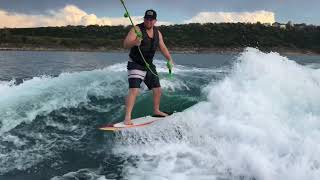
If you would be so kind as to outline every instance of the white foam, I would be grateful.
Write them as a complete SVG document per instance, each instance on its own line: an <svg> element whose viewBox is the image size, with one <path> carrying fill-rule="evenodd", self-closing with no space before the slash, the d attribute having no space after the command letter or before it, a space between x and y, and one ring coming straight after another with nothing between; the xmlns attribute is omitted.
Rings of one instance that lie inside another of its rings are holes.
<svg viewBox="0 0 320 180"><path fill-rule="evenodd" d="M107 97L120 96L125 96L127 89L126 84L126 75L125 71L120 73L115 71L119 68L111 66L104 69L98 70L80 72L70 73L62 73L57 77L43 76L24 81L23 83L15 86L10 82L2 84L0 86L1 97L0 98L0 117L2 125L0 130L0 134L8 131L22 122L30 122L38 115L45 114L63 107L75 107L79 105L79 103L84 103L88 102L88 96L90 95Z"/></svg>
<svg viewBox="0 0 320 180"><path fill-rule="evenodd" d="M15 169L24 170L29 168L48 159L54 158L61 149L73 146L73 142L78 142L86 133L86 128L77 126L79 124L68 124L57 121L48 117L44 123L46 127L50 127L61 131L70 132L70 134L61 134L41 132L28 132L25 136L19 137L11 134L10 130L23 122L28 123L34 121L37 115L46 115L51 112L63 108L70 108L85 104L89 101L88 96L93 96L97 98L106 98L123 97L127 95L127 87L128 89L126 63L120 63L101 69L90 71L67 73L63 73L56 77L47 76L35 77L18 85L13 81L8 82L4 81L0 82L0 128L1 141L14 145L13 151L6 151L7 147L0 145L1 149L5 150L0 156L1 163L0 168L0 174L4 174ZM190 90L190 86L189 79L180 78L181 76L174 76L173 79L161 78L162 87L167 90ZM110 106L96 107L87 106L87 108L94 108L94 111L101 112L109 111L107 110L115 107L111 104ZM192 71L188 71L188 67L180 66L176 66L177 72L176 74L181 75L184 71L186 76ZM157 67L165 69L165 63L158 63ZM75 117L80 123L83 117ZM56 161L57 167L64 162ZM207 74L203 72L203 77ZM198 86L196 81L194 86ZM122 110L117 113L123 113Z"/></svg>
<svg viewBox="0 0 320 180"><path fill-rule="evenodd" d="M89 169L81 169L75 172L71 172L67 173L62 176L57 176L50 179L52 180L56 180L73 179L88 179L103 180L107 180L105 176L97 174L98 173L93 170Z"/></svg>
<svg viewBox="0 0 320 180"><path fill-rule="evenodd" d="M207 95L207 101L198 104L181 113L176 114L163 121L159 121L147 127L121 132L120 136L122 141L114 149L114 153L120 154L124 156L137 156L138 160L135 165L127 164L125 171L128 179L189 179L248 179L252 178L264 180L288 179L293 180L298 180L302 179L315 180L320 176L320 104L320 71L300 65L276 53L264 53L252 48L248 48L238 57L238 61L234 66L231 73L221 81L212 83L202 91Z"/></svg>
<svg viewBox="0 0 320 180"><path fill-rule="evenodd" d="M20 147L26 144L27 143L23 140L22 140L16 136L8 134L7 134L1 138L3 139L1 140L8 142L12 142L15 146Z"/></svg>
<svg viewBox="0 0 320 180"><path fill-rule="evenodd" d="M22 122L31 122L38 115L50 113L52 111L61 108L75 107L82 103L86 103L88 100L88 95L101 96L106 97L119 96L124 97L127 92L127 84L126 63L119 63L100 70L87 71L70 73L63 73L56 77L47 76L35 77L18 85L14 85L14 81L7 82L5 81L1 81L0 86L0 91L1 95L0 100L0 117L1 123L0 134L8 131L15 127ZM183 80L176 77L170 79L161 76L161 82L163 89L175 91L176 90L190 90L189 86ZM164 61L155 61L160 72L167 72L166 66ZM179 71L190 72L187 67L177 65L175 69L179 74Z"/></svg>

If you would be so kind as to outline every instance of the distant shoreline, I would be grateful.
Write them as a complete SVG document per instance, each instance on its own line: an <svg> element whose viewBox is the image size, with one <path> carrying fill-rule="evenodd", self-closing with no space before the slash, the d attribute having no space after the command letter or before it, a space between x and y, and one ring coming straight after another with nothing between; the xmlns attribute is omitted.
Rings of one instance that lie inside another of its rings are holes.
<svg viewBox="0 0 320 180"><path fill-rule="evenodd" d="M213 53L226 54L243 52L244 47L257 47L263 52L277 52L284 55L289 54L320 55L320 42L318 39L320 31L320 26L306 25L297 25L293 26L288 24L284 27L266 25L259 23L254 24L240 23L206 23L204 24L194 23L184 24L165 26L158 27L165 36L165 41L168 48L172 53ZM0 50L35 51L70 51L93 52L129 52L123 48L123 39L127 34L131 26L108 26L90 25L88 26L43 27L33 28L8 28L0 29Z"/></svg>
<svg viewBox="0 0 320 180"><path fill-rule="evenodd" d="M55 48L33 47L0 47L0 51L60 51L81 52L102 52L121 53L121 52L125 53L129 51L130 50L125 49L117 48L119 49L101 48L94 49L90 48ZM234 54L243 52L245 48L168 48L171 53L176 54L199 54L206 53L227 54ZM310 50L290 49L280 48L275 48L273 49L260 49L261 51L266 52L277 52L281 54L288 55L320 55L320 53L315 52Z"/></svg>

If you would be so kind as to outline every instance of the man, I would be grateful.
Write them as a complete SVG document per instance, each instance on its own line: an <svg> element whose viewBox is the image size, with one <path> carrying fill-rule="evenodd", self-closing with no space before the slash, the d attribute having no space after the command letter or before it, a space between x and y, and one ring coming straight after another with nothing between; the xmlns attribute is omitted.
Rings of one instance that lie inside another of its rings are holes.
<svg viewBox="0 0 320 180"><path fill-rule="evenodd" d="M171 56L163 40L161 32L154 26L157 20L157 15L154 10L150 9L145 12L144 21L143 23L139 24L130 30L127 36L124 41L124 48L130 49L129 59L127 67L128 71L129 92L126 101L126 113L125 117L124 124L128 125L132 125L131 117L131 113L142 82L143 81L147 85L148 89L153 91L153 111L154 115L161 116L165 116L169 115L159 110L160 105L161 89L160 84L155 65L152 63L155 52L158 47L164 56L172 66L173 62ZM135 28L142 36L143 37L138 37ZM139 51L139 47L143 56L143 58ZM151 66L147 67L146 62Z"/></svg>

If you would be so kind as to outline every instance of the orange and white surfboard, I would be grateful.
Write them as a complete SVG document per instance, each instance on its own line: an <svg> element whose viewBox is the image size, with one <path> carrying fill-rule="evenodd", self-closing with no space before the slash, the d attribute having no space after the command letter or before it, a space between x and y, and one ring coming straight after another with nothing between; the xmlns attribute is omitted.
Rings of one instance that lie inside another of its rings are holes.
<svg viewBox="0 0 320 180"><path fill-rule="evenodd" d="M158 117L148 116L144 116L146 117L135 118L137 119L132 119L133 125L126 125L122 122L114 124L103 126L99 128L100 130L107 131L117 131L130 128L142 127L150 124L154 122L165 118L163 117Z"/></svg>

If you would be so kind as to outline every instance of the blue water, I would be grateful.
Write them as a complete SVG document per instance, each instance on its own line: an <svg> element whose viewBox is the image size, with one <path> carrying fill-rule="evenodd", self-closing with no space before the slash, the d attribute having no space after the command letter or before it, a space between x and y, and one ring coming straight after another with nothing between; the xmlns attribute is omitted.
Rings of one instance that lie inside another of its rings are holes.
<svg viewBox="0 0 320 180"><path fill-rule="evenodd" d="M175 62L173 79L169 78L163 57L157 53L155 60L160 75L163 92L160 109L167 111L178 111L168 119L149 126L116 133L102 132L96 129L101 125L122 121L124 116L124 99L128 89L126 69L127 53L7 51L0 51L0 180L51 179L56 180L67 179L203 179L318 179L320 172L320 90L320 56L301 55L287 56L276 53L263 53L256 49L248 48L243 53L223 54L172 54ZM152 114L152 95L143 85L134 109L133 117Z"/></svg>

